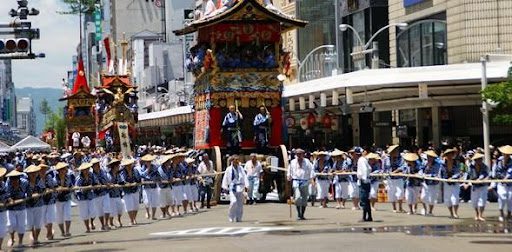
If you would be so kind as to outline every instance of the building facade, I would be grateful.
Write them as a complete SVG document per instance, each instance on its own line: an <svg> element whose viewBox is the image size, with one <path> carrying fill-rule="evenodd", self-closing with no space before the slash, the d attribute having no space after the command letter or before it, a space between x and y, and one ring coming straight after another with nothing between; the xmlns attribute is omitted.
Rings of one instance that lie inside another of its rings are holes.
<svg viewBox="0 0 512 252"><path fill-rule="evenodd" d="M352 25L365 43L381 26L405 22L409 25L403 30L393 26L375 38L379 43L379 67L388 69L356 71L362 69L350 53L358 50L354 34L349 30L339 34L340 67L346 74L285 86L284 98L288 108L289 146L322 146L331 147L359 145L370 145L383 146L393 143L408 146L424 146L428 144L438 146L442 143L483 145L480 85L481 73L480 57L491 54L509 54L504 56L489 56L489 83L506 81L508 71L512 44L506 43L512 35L511 1L418 0L400 0L378 1L353 0L340 2L340 23ZM494 146L512 141L512 127L491 123L491 141ZM370 66L370 54L363 59L366 66ZM298 35L298 52L304 44ZM387 18L381 13L388 13ZM298 13L309 13L303 10Z"/></svg>
<svg viewBox="0 0 512 252"><path fill-rule="evenodd" d="M407 39L406 33L400 34L393 30L389 33L391 65L399 67L404 66L451 64L470 62L479 62L482 55L492 53L512 54L512 5L512 1L496 0L469 1L465 0L422 0L418 1L402 0L389 0L389 23L405 22L409 24L408 32L411 39ZM404 61L411 61L410 65L405 63Z"/></svg>
<svg viewBox="0 0 512 252"><path fill-rule="evenodd" d="M36 121L34 107L32 98L28 97L20 97L17 102L17 113L16 113L18 125L18 130L20 131L20 135L25 136L31 135L34 136L36 127Z"/></svg>

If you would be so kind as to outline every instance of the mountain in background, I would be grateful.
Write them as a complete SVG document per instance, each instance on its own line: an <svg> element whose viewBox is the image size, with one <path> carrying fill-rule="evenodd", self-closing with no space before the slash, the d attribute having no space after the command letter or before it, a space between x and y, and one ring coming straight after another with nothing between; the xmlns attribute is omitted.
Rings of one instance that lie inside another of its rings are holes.
<svg viewBox="0 0 512 252"><path fill-rule="evenodd" d="M59 99L62 98L63 90L59 88L38 88L27 87L23 88L16 88L15 92L18 99L22 97L30 97L33 99L34 109L36 116L36 135L39 135L42 131L45 123L44 115L40 111L40 105L42 100L45 99L47 100L49 105L53 111L57 111L58 108L64 107L65 103L63 102L59 102Z"/></svg>

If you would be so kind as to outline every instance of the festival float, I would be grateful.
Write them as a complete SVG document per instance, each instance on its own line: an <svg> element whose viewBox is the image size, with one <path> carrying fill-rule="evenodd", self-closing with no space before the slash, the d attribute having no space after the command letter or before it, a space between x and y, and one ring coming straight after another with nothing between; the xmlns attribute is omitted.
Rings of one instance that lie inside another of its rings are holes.
<svg viewBox="0 0 512 252"><path fill-rule="evenodd" d="M80 59L78 65L78 70L72 90L65 90L64 97L59 100L61 101L65 101L66 105L64 108L64 117L66 124L66 148L71 149L75 151L95 148L96 144L95 102L96 98L91 92L87 83L84 70L84 64L82 59Z"/></svg>
<svg viewBox="0 0 512 252"><path fill-rule="evenodd" d="M124 40L120 42L122 49L122 57L114 68L118 71L113 74L102 73L100 86L96 87L96 102L98 139L102 142L107 152L119 152L125 157L133 156L132 149L132 140L136 135L136 125L138 121L137 92L137 87L132 85L126 62L128 41Z"/></svg>
<svg viewBox="0 0 512 252"><path fill-rule="evenodd" d="M272 162L272 166L288 167L288 156L286 148L283 144L283 118L282 93L285 68L289 65L290 53L283 50L281 34L298 27L304 27L307 23L285 15L270 4L265 6L261 0L239 0L237 1L227 1L212 13L203 13L200 18L187 24L183 29L174 31L175 35L184 35L196 33L197 44L191 48L187 62L187 69L195 75L194 89L195 95L195 116L194 143L196 149L210 150L220 172L227 165L223 154L228 154L229 146L223 121L231 106L241 113L244 119L236 122L237 135L233 135L239 142L239 154L256 152L255 129L252 121L263 107L272 120L268 124L266 156L262 157L270 167L271 160L265 157L276 156L279 163ZM280 200L285 201L290 196L290 188L286 186L285 172L266 169L264 189L259 191L265 195L270 189L272 180L276 180ZM220 188L217 182L216 189L216 198L218 201Z"/></svg>

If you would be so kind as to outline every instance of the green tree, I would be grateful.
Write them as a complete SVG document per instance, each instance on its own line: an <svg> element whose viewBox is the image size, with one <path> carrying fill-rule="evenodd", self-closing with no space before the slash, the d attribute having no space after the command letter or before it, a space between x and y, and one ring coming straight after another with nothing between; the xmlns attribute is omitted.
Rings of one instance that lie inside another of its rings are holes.
<svg viewBox="0 0 512 252"><path fill-rule="evenodd" d="M41 101L40 105L39 110L44 116L45 122L45 126L47 122L47 116L52 113L51 107L50 107L48 102L45 98Z"/></svg>
<svg viewBox="0 0 512 252"><path fill-rule="evenodd" d="M61 0L63 3L67 5L68 9L68 10L64 11L60 11L57 13L64 14L78 15L80 12L86 14L91 15L94 11L97 0Z"/></svg>
<svg viewBox="0 0 512 252"><path fill-rule="evenodd" d="M512 125L512 66L509 70L509 80L505 82L490 85L482 91L484 101L485 100L490 100L494 102L499 103L497 107L492 111L492 121L498 124L503 124Z"/></svg>
<svg viewBox="0 0 512 252"><path fill-rule="evenodd" d="M52 130L55 132L55 136L57 143L58 148L63 148L65 147L66 135L66 125L65 121L63 117L63 110L64 109L60 108L55 112L51 113L50 118L50 120L46 122L45 126L45 130Z"/></svg>

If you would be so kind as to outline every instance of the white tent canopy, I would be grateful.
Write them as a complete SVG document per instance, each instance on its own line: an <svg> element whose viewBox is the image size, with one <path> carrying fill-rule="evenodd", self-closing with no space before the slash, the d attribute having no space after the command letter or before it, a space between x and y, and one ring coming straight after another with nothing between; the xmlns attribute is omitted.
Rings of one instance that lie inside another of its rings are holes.
<svg viewBox="0 0 512 252"><path fill-rule="evenodd" d="M1 141L0 142L0 153L5 153L9 152L10 148L10 146L5 143Z"/></svg>
<svg viewBox="0 0 512 252"><path fill-rule="evenodd" d="M10 151L23 151L27 150L40 151L50 151L52 147L48 144L33 136L28 136L22 140L11 147L10 146Z"/></svg>

